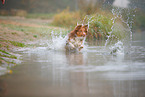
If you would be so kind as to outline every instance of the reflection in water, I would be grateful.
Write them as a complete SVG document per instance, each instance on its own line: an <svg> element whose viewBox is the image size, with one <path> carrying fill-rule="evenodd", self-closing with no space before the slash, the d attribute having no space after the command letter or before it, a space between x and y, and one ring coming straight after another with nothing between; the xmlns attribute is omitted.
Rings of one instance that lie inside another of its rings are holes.
<svg viewBox="0 0 145 97"><path fill-rule="evenodd" d="M67 61L69 65L86 65L86 62L85 61L87 61L87 57L86 60L85 60L85 56L87 55L85 55L80 52L76 53L72 53L66 52Z"/></svg>

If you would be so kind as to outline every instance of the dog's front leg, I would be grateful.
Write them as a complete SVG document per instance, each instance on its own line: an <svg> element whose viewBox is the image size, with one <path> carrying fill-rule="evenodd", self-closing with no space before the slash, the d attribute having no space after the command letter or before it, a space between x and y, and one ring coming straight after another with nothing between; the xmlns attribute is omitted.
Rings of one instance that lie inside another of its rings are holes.
<svg viewBox="0 0 145 97"><path fill-rule="evenodd" d="M74 49L75 47L73 43L69 42L69 44L71 47L71 49Z"/></svg>
<svg viewBox="0 0 145 97"><path fill-rule="evenodd" d="M79 51L85 47L82 45L79 47Z"/></svg>

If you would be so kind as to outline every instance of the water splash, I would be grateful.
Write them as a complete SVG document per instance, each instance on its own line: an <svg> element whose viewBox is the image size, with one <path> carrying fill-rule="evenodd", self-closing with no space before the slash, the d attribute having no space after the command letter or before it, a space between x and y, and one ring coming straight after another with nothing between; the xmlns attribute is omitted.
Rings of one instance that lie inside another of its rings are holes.
<svg viewBox="0 0 145 97"><path fill-rule="evenodd" d="M122 42L120 41L118 41L118 42L108 48L111 50L111 54L124 54L124 46Z"/></svg>
<svg viewBox="0 0 145 97"><path fill-rule="evenodd" d="M112 18L113 19L111 19L113 24L111 28L111 31L107 33L109 34L107 37L106 43L105 44L105 48L109 42L113 32L114 31L114 27L116 19L118 18L118 14L115 16L115 10L113 9L112 8L112 12L115 17Z"/></svg>
<svg viewBox="0 0 145 97"><path fill-rule="evenodd" d="M112 20L112 24L113 24L111 28L111 30L112 31L108 32L108 34L105 44L104 49L106 49L109 44L109 49L111 48L111 53L118 52L128 52L130 47L131 47L132 37L132 27L133 19L131 19L130 14L131 16L135 16L133 13L132 15L129 9L113 8L112 11L113 16L111 20ZM63 36L61 30L60 33L54 33L54 31L52 31L51 34L51 40L48 41L48 47L49 49L58 50L66 50L64 49L66 42L66 41L68 38L68 36ZM86 15L82 21L83 22L80 22L83 24L87 23L88 24L88 28L89 30L90 23L94 21L93 20L94 16L90 17L91 16ZM121 39L115 36L114 33L116 31L118 33L124 34L124 36L122 34L121 38L123 36L123 39ZM127 15L126 13L127 19L124 19L124 11L127 11ZM117 25L116 21L117 23L119 19L119 23ZM80 24L80 23L78 23L79 21L76 23L79 24ZM116 30L117 28L118 32ZM112 46L113 43L114 46ZM116 40L113 39L115 38ZM111 43L111 46L110 45Z"/></svg>
<svg viewBox="0 0 145 97"><path fill-rule="evenodd" d="M119 28L116 26L120 26L115 24L117 23L116 22L119 20L122 25L123 28L122 29L118 29L118 32L116 33L124 33L121 35L125 35L123 37L123 39L121 39L117 38L117 41L120 41L115 44L115 45L121 42L123 43L124 48L125 52L124 50L125 53L129 53L129 50L131 46L132 42L132 31L133 17L135 17L135 16L131 11L131 9L114 8L113 8L112 11L112 13L114 17L112 18L112 22L113 24L111 28L111 31L107 33L109 34L107 37L107 39L105 45L105 49L107 45L112 41L113 33L115 31L116 27ZM112 54L114 52L113 50Z"/></svg>
<svg viewBox="0 0 145 97"><path fill-rule="evenodd" d="M66 36L62 35L62 34L61 30L60 33L54 33L54 31L52 31L51 34L51 38L48 42L47 45L48 43L48 49L55 50L66 50L64 49L66 42L66 41L68 38L67 34Z"/></svg>

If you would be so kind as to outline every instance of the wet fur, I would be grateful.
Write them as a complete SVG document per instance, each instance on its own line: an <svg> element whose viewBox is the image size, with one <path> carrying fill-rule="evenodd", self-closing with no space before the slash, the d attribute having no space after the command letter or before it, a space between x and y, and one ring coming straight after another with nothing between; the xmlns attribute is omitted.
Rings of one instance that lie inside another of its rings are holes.
<svg viewBox="0 0 145 97"><path fill-rule="evenodd" d="M65 45L66 50L70 50L68 51L72 50L76 50L74 51L79 50L80 51L84 46L83 45L88 32L88 25L77 25L73 31L72 31L68 34L68 38L66 42L66 47Z"/></svg>

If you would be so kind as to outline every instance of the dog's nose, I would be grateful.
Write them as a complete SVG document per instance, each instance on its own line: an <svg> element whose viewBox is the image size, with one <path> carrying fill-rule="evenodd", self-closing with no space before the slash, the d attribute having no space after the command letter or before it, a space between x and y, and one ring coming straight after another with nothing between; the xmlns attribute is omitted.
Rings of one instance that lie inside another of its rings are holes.
<svg viewBox="0 0 145 97"><path fill-rule="evenodd" d="M83 36L86 36L86 33L83 33Z"/></svg>

